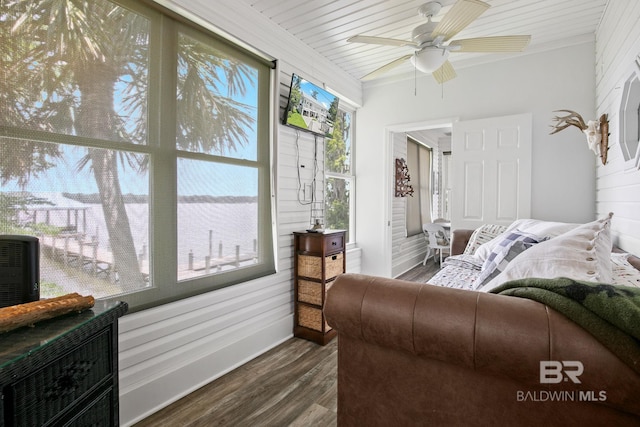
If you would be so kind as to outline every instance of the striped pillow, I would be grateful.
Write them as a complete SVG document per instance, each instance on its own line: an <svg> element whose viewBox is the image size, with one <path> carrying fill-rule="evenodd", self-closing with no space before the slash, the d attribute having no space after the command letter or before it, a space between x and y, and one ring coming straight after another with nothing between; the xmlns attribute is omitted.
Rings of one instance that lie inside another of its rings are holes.
<svg viewBox="0 0 640 427"><path fill-rule="evenodd" d="M477 249L483 244L488 242L496 237L505 231L507 227L503 225L491 224L484 224L478 228L473 232L467 245L463 253L470 255L474 255Z"/></svg>

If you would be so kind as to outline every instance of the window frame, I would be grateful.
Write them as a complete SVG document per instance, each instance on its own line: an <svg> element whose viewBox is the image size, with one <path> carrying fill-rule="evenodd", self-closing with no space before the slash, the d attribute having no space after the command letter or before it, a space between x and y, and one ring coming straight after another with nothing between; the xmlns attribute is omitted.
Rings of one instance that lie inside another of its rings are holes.
<svg viewBox="0 0 640 427"><path fill-rule="evenodd" d="M434 150L427 145L408 135L406 138L407 150L407 163L412 162L413 167L409 166L409 171L411 178L410 182L413 187L414 191L413 197L407 197L407 202L405 210L405 233L407 237L422 235L422 223L433 221L432 212L434 184L433 180L434 158ZM429 153L428 165L422 164L423 152ZM411 159L409 144L415 145L415 159ZM413 204L413 211L409 209L409 203ZM414 224L417 220L421 224ZM427 200L422 199L427 195ZM429 209L425 213L424 209ZM428 202L428 206L424 205Z"/></svg>
<svg viewBox="0 0 640 427"><path fill-rule="evenodd" d="M355 132L356 126L356 108L341 101L338 109L350 114L351 118L350 127L350 152L349 156L350 162L350 166L349 173L341 173L329 171L325 166L324 171L324 184L326 189L326 182L328 178L339 179L345 180L348 184L349 188L349 229L347 234L348 238L346 244L348 249L355 245L356 239L355 206L356 181L355 164L355 144L356 136ZM326 143L325 148L326 151Z"/></svg>
<svg viewBox="0 0 640 427"><path fill-rule="evenodd" d="M160 305L272 274L276 272L275 251L275 235L273 215L273 170L272 166L274 105L275 65L273 61L231 41L155 3L149 1L107 0L150 20L149 43L149 63L147 97L147 135L145 144L127 143L13 128L6 126L0 127L0 136L37 140L87 148L100 148L138 153L149 156L148 185L149 225L149 267L151 286L128 293L114 295L103 299L127 301L132 312ZM258 175L258 250L261 262L256 265L178 281L178 233L177 229L178 187L177 164L180 158L193 159L224 164L231 164L256 168ZM207 39L215 49L228 53L257 69L256 160L237 159L225 156L190 152L178 149L176 142L177 117L176 112L177 65L178 34L181 30L190 34L197 34L199 39Z"/></svg>

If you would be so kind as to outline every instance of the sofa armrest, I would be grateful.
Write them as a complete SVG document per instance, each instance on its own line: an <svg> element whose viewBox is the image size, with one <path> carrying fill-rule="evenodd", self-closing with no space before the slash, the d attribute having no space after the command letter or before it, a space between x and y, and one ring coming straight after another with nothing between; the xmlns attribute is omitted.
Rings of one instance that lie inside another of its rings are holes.
<svg viewBox="0 0 640 427"><path fill-rule="evenodd" d="M454 229L451 234L451 255L458 255L463 253L474 231L470 229Z"/></svg>
<svg viewBox="0 0 640 427"><path fill-rule="evenodd" d="M538 302L520 298L436 286L393 279L355 274L341 274L335 281L328 293L325 309L327 322L338 331L339 339L354 339L419 357L456 365L492 376L503 377L524 385L540 387L540 361L578 360L586 367L580 378L582 384L566 383L560 384L567 389L583 390L596 389L604 384L623 384L632 381L636 391L640 388L638 375L583 329L557 312ZM640 403L634 399L632 412L640 413ZM626 396L621 399L629 404Z"/></svg>
<svg viewBox="0 0 640 427"><path fill-rule="evenodd" d="M493 295L384 278L351 274L344 274L339 276L329 290L325 310L328 323L337 330L340 335L346 335L378 345L475 369L485 369L501 374L510 372L524 382L538 379L538 364L540 360L547 360L549 353L549 336L546 332L547 318L544 306L530 301ZM527 346L512 343L527 341Z"/></svg>

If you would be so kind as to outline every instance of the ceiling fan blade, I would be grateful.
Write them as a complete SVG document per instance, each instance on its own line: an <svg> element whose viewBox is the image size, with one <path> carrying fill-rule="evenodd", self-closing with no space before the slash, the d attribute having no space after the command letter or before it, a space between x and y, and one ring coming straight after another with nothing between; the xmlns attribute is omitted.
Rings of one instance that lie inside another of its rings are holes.
<svg viewBox="0 0 640 427"><path fill-rule="evenodd" d="M370 80L375 78L400 65L404 62L410 59L414 54L409 54L401 57L369 73L361 78L361 80Z"/></svg>
<svg viewBox="0 0 640 427"><path fill-rule="evenodd" d="M464 29L490 7L490 5L480 0L458 0L453 6L445 15L432 32L432 37L443 36L448 40Z"/></svg>
<svg viewBox="0 0 640 427"><path fill-rule="evenodd" d="M432 73L433 76L437 82L441 84L456 77L457 75L450 62L448 60L443 63L443 65Z"/></svg>
<svg viewBox="0 0 640 427"><path fill-rule="evenodd" d="M380 45L401 46L410 46L414 47L418 45L411 41L379 37L357 35L347 39L347 42L358 43L376 44Z"/></svg>
<svg viewBox="0 0 640 427"><path fill-rule="evenodd" d="M530 42L531 36L527 35L513 35L511 36L506 36L484 37L464 39L455 40L450 43L449 46L452 52L520 52L524 50Z"/></svg>

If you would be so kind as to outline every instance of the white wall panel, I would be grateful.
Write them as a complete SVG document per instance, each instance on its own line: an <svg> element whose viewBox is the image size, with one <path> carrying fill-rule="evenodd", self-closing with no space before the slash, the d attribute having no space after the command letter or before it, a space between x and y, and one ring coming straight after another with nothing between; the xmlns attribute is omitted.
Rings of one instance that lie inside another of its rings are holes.
<svg viewBox="0 0 640 427"><path fill-rule="evenodd" d="M626 250L640 255L640 170L630 167L629 162L625 162L620 144L619 113L622 96L622 87L632 72L640 72L640 67L636 63L637 55L640 55L640 2L626 0L624 1L609 1L602 20L596 34L596 87L597 117L604 113L609 115L610 146L607 165L603 165L597 159L596 202L597 217L601 217L613 211L612 228L614 243Z"/></svg>

